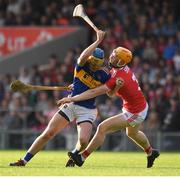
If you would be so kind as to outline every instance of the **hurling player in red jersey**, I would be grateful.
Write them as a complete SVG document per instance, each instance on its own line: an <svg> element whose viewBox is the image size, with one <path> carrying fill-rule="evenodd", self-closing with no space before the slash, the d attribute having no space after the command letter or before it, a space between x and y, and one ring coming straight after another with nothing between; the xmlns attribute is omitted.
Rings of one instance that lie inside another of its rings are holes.
<svg viewBox="0 0 180 177"><path fill-rule="evenodd" d="M112 68L110 72L111 73L111 77L105 84L94 89L89 90L73 97L68 98L64 98L58 101L58 104L64 104L64 103L80 101L95 97L102 94L106 93L113 89L117 90L116 95L123 100L123 106L122 113L109 118L104 121L99 125L95 134L91 141L85 150L80 154L76 154L70 153L69 155L74 161L78 166L82 166L86 158L103 143L105 138L106 134L114 132L124 128L126 128L126 133L128 137L129 137L140 147L147 153L147 168L152 167L154 161L159 155L159 151L152 148L146 136L143 132L139 130L140 124L145 120L147 113L148 109L148 105L146 100L143 94L136 78L134 74L131 70L127 65L132 59L132 53L128 49L121 47L117 47L119 48L114 49L109 59L109 63Z"/></svg>

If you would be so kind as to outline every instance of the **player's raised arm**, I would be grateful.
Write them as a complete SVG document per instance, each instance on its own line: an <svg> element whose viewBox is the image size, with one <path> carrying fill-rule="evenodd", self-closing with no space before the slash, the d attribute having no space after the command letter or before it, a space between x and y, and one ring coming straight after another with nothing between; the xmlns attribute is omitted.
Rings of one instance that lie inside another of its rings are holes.
<svg viewBox="0 0 180 177"><path fill-rule="evenodd" d="M101 42L104 38L105 34L105 32L100 30L99 29L96 33L97 38L95 42L93 43L83 51L78 59L78 62L77 60L78 65L79 65L83 66L86 62L88 58L93 52Z"/></svg>

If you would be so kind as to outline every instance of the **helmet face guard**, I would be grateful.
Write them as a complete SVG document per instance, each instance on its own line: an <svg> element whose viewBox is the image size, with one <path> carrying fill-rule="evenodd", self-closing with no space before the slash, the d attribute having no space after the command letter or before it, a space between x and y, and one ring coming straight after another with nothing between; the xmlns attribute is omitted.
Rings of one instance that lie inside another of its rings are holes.
<svg viewBox="0 0 180 177"><path fill-rule="evenodd" d="M100 67L103 66L104 62L104 51L102 49L98 48L96 48L93 52L91 56L90 55L88 59L90 63L94 66Z"/></svg>
<svg viewBox="0 0 180 177"><path fill-rule="evenodd" d="M88 59L91 64L95 65L100 67L104 65L104 59L102 59L92 56L91 55Z"/></svg>

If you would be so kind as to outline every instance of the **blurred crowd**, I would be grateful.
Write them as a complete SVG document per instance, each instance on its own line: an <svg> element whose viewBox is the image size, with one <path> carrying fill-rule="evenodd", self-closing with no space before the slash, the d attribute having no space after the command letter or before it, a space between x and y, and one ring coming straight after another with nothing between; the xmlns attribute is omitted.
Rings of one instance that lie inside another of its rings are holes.
<svg viewBox="0 0 180 177"><path fill-rule="evenodd" d="M180 131L180 30L180 12L178 11L179 1L159 0L112 0L114 1L105 0L99 1L89 0L84 2L87 13L94 23L103 30L106 30L107 34L105 39L102 43L101 47L105 50L107 59L111 51L118 46L122 46L126 47L132 51L134 56L133 60L130 66L139 80L140 85L149 103L149 110L148 117L141 128L152 131ZM0 128L20 129L25 128L41 130L44 129L52 116L58 108L55 103L58 99L68 95L68 92L62 92L52 91L40 92L34 91L26 94L14 93L10 90L9 86L12 80L18 79L24 82L39 85L67 85L71 84L73 77L73 71L77 58L83 49L79 45L72 50L68 51L66 56L61 62L55 54L50 55L48 64L29 68L21 68L16 75L0 75ZM87 25L81 21L71 17L74 6L74 1L68 0L37 0L0 0L0 26L18 26L27 25L50 26ZM121 101L116 98L109 99L105 96L102 96L97 99L97 105L99 112L97 124L101 121L108 117L119 113L122 105ZM89 29L89 43L95 39L93 32Z"/></svg>

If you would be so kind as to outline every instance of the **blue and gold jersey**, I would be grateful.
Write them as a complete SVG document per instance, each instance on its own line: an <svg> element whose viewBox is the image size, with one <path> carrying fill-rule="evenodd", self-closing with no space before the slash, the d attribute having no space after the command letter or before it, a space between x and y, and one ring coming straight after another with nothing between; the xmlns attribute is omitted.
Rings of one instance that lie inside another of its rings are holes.
<svg viewBox="0 0 180 177"><path fill-rule="evenodd" d="M83 92L87 91L87 90L95 88L103 84L110 78L110 74L108 73L104 70L103 69L92 72L88 66L88 64L86 64L83 66L76 65L74 72L73 87L72 94L70 95L74 96L82 93ZM94 98L87 100L74 103L76 104L87 108L94 109L95 107L95 98Z"/></svg>

